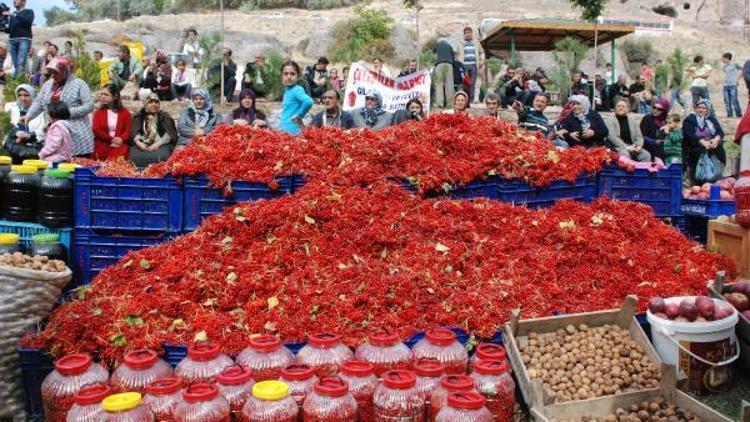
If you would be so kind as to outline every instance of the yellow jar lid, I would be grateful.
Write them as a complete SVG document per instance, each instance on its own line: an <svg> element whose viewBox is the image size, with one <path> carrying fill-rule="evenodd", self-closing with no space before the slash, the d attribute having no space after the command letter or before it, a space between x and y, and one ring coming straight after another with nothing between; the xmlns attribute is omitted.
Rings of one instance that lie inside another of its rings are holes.
<svg viewBox="0 0 750 422"><path fill-rule="evenodd" d="M107 412L121 412L131 410L137 408L142 402L142 397L140 393L134 392L127 392L109 396L102 401L102 408Z"/></svg>
<svg viewBox="0 0 750 422"><path fill-rule="evenodd" d="M76 170L74 169L81 167L80 165L73 163L62 163L57 166L58 169L71 172L72 173Z"/></svg>
<svg viewBox="0 0 750 422"><path fill-rule="evenodd" d="M0 156L0 164L5 165L12 164L12 158L8 156Z"/></svg>
<svg viewBox="0 0 750 422"><path fill-rule="evenodd" d="M49 165L46 161L33 159L26 159L28 160L24 160L22 164L35 167L38 170L46 170L49 166Z"/></svg>
<svg viewBox="0 0 750 422"><path fill-rule="evenodd" d="M20 237L18 234L10 233L0 233L0 245L13 245L19 243Z"/></svg>
<svg viewBox="0 0 750 422"><path fill-rule="evenodd" d="M279 381L264 381L254 384L252 391L254 397L262 400L273 401L277 401L286 398L289 394L289 388L286 383Z"/></svg>
<svg viewBox="0 0 750 422"><path fill-rule="evenodd" d="M11 171L16 173L21 174L29 175L37 173L37 167L29 165L14 165L11 167Z"/></svg>

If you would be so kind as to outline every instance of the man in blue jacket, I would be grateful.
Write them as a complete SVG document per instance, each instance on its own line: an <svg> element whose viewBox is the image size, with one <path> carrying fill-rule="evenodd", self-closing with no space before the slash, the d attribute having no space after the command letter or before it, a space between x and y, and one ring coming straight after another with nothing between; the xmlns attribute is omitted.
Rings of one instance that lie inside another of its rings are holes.
<svg viewBox="0 0 750 422"><path fill-rule="evenodd" d="M12 13L9 11L3 13L9 16L9 24L8 28L9 38L9 51L14 68L14 79L25 73L27 59L32 43L32 26L35 16L33 9L26 9L26 0L14 0L14 4L16 11Z"/></svg>

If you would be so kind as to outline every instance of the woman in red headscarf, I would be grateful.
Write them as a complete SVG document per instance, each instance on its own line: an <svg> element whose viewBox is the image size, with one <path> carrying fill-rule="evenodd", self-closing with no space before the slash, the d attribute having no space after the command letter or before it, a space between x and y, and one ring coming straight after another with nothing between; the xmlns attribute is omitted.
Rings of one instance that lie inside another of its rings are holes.
<svg viewBox="0 0 750 422"><path fill-rule="evenodd" d="M51 102L59 101L63 102L68 106L70 113L68 124L73 140L73 155L80 157L89 157L93 151L93 134L89 116L94 109L90 88L83 80L76 77L74 73L74 63L70 57L58 56L51 60L46 69L50 78L45 82L26 115L21 120L25 123L43 113Z"/></svg>

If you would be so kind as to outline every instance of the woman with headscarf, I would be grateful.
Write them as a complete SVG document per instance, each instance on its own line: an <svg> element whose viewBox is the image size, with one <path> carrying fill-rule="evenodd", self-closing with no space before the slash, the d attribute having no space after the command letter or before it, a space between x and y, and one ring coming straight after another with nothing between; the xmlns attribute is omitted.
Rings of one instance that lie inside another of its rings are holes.
<svg viewBox="0 0 750 422"><path fill-rule="evenodd" d="M682 128L684 140L684 154L686 158L686 163L692 179L697 182L695 179L697 163L702 154L707 153L714 156L722 163L726 163L726 154L723 145L723 141L724 133L718 121L712 112L712 105L709 99L700 99L695 106L695 112L690 115L684 120Z"/></svg>
<svg viewBox="0 0 750 422"><path fill-rule="evenodd" d="M396 125L403 123L407 121L420 121L425 119L426 117L422 103L418 98L411 98L407 103L404 109L400 110L394 114L394 120L393 124Z"/></svg>
<svg viewBox="0 0 750 422"><path fill-rule="evenodd" d="M46 116L42 113L34 119L29 121L28 125L19 124L21 117L26 115L33 102L35 95L35 90L31 85L25 84L18 85L15 91L16 101L5 105L4 110L10 117L12 127L6 137L4 150L13 158L14 164L19 164L25 159L32 159L37 157L44 140L45 129L47 124Z"/></svg>
<svg viewBox="0 0 750 422"><path fill-rule="evenodd" d="M468 111L470 103L469 96L465 91L459 91L454 94L453 101L453 109L447 112L448 113L467 116L469 115Z"/></svg>
<svg viewBox="0 0 750 422"><path fill-rule="evenodd" d="M361 129L367 128L374 130L380 130L388 127L393 124L393 115L382 108L382 97L376 90L370 90L366 93L365 100L365 106L357 109L353 110L352 115L354 126Z"/></svg>
<svg viewBox="0 0 750 422"><path fill-rule="evenodd" d="M82 157L89 157L93 151L93 134L89 117L90 113L94 110L94 104L91 97L91 92L87 84L73 74L73 62L69 57L60 56L53 59L46 68L51 79L44 83L39 94L26 114L21 120L24 124L45 112L50 103L54 101L62 101L68 106L70 113L70 118L67 122L73 139L73 156Z"/></svg>
<svg viewBox="0 0 750 422"><path fill-rule="evenodd" d="M652 157L664 160L665 157L663 144L669 132L668 119L670 108L670 103L668 99L655 99L651 113L644 116L640 123L640 131L643 136L645 149L650 153Z"/></svg>
<svg viewBox="0 0 750 422"><path fill-rule="evenodd" d="M174 121L168 113L160 110L160 101L157 94L152 93L145 99L143 108L133 118L129 146L129 158L138 167L146 167L152 164L167 160L171 155L178 136Z"/></svg>
<svg viewBox="0 0 750 422"><path fill-rule="evenodd" d="M100 91L99 98L100 107L94 112L92 123L94 138L94 159L103 161L121 158L127 158L128 150L128 141L131 131L131 116L128 110L123 106L119 89L113 84L109 84Z"/></svg>
<svg viewBox="0 0 750 422"><path fill-rule="evenodd" d="M146 71L143 83L143 87L149 89L158 95L161 101L170 101L172 97L171 82L172 84L172 67L169 62L169 58L163 50L157 50Z"/></svg>
<svg viewBox="0 0 750 422"><path fill-rule="evenodd" d="M243 89L240 93L239 101L240 105L224 118L224 123L231 125L242 126L267 127L266 116L262 111L257 110L256 105L256 93L251 89Z"/></svg>
<svg viewBox="0 0 750 422"><path fill-rule="evenodd" d="M193 137L206 135L212 131L220 122L220 117L213 108L213 102L207 89L200 88L193 91L191 104L180 114L177 129L179 136L177 143L177 147L183 147L187 145L192 141Z"/></svg>
<svg viewBox="0 0 750 422"><path fill-rule="evenodd" d="M600 114L591 108L591 105L588 97L583 95L572 95L569 100L571 104L571 112L560 123L560 128L557 132L558 136L562 137L570 147L577 146L583 146L589 148L593 147L604 146L609 132Z"/></svg>

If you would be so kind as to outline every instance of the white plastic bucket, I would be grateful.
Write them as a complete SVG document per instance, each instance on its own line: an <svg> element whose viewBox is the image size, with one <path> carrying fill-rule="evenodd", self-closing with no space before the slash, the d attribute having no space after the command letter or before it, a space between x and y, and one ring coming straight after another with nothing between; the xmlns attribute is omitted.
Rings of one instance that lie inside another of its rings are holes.
<svg viewBox="0 0 750 422"><path fill-rule="evenodd" d="M651 325L653 345L663 362L676 366L678 380L686 379L685 388L689 393L703 395L724 390L729 387L731 379L731 369L729 365L739 358L740 351L735 332L735 325L739 322L737 312L732 306L733 312L731 316L717 321L697 322L679 322L658 317L647 310L647 319ZM696 299L691 296L665 298L667 304L673 303L678 304L684 299ZM713 298L716 305L731 306L726 302Z"/></svg>

